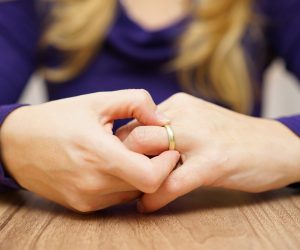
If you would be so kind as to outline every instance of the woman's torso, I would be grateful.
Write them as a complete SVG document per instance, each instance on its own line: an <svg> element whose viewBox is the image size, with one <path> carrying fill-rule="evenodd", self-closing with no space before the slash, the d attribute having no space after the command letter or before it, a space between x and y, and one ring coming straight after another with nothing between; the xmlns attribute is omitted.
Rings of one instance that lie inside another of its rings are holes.
<svg viewBox="0 0 300 250"><path fill-rule="evenodd" d="M99 52L85 70L77 77L67 82L58 84L46 82L49 95L49 99L52 100L94 92L133 88L143 88L149 91L156 103L159 103L175 93L183 90L178 81L176 72L171 72L166 70L166 64L176 56L175 42L182 33L188 24L190 18L185 18L165 28L159 30L151 31L145 29L132 20L120 4L117 15ZM253 86L257 91L257 96L252 115L260 116L261 104L261 94L263 74L272 56L269 44L272 39L266 31L263 37L256 37L254 40L249 31L245 36L243 42L245 53L248 59L249 68L253 82ZM43 63L50 65L56 65L60 56L58 52L53 50L48 50L43 59ZM279 3L274 4L269 0L260 2L267 2L266 7L262 5L258 9L263 9L262 16L266 8L273 16L270 6L280 7ZM289 8L293 8L292 3L289 3ZM26 31L19 36L25 36ZM292 0L293 3L298 1Z"/></svg>
<svg viewBox="0 0 300 250"><path fill-rule="evenodd" d="M105 41L100 51L90 64L88 68L77 77L68 82L60 84L54 84L47 81L47 86L50 100L52 100L94 92L101 91L109 91L121 89L140 88L146 89L152 96L155 102L159 103L174 94L183 90L177 78L177 73L166 70L166 64L176 56L175 43L188 24L189 18L185 18L165 28L153 31L147 30L132 20L123 6L119 4L116 18L108 33ZM255 65L251 65L253 83L259 95L254 105L252 115L259 116L261 108L261 87L262 75L268 60L265 51L262 55L262 50L266 50L263 46L262 41L255 41L251 39L247 39L247 34L243 42L246 51L252 53L247 53L250 63L255 61ZM53 52L46 57L46 63L52 64L56 61L57 53Z"/></svg>

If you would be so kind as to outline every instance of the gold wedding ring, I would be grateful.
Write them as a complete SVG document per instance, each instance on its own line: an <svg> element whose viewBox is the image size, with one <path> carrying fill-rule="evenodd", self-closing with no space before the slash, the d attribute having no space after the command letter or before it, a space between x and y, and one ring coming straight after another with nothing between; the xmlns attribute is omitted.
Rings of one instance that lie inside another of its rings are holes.
<svg viewBox="0 0 300 250"><path fill-rule="evenodd" d="M165 125L164 128L165 126L168 136L169 146L169 150L175 150L176 145L175 140L175 138L173 130L170 125Z"/></svg>

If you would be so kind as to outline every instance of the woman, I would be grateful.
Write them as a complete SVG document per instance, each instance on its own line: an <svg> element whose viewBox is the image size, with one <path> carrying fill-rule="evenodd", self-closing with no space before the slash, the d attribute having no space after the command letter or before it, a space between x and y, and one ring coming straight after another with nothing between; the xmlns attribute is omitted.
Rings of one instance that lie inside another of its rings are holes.
<svg viewBox="0 0 300 250"><path fill-rule="evenodd" d="M178 159L178 154L170 148L165 128L159 127L166 124L166 119L159 119L155 113L156 108L149 96L143 92L107 92L73 98L30 107L6 106L1 117L7 117L1 128L2 155L6 171L23 187L68 207L81 211L92 211L137 197L140 191L146 193L139 204L140 212L154 211L176 198L200 186L218 186L253 192L258 192L282 187L300 181L300 116L271 120L251 117L260 115L263 71L275 56L281 56L285 61L289 70L300 77L300 68L298 43L300 2L295 0L286 1L214 0L201 1L145 0L102 1L98 0L80 1L58 0L42 10L32 1L16 1L1 3L2 43L0 49L5 56L1 63L1 103L14 103L28 78L39 64L46 80L50 99L54 100L94 92L138 88L146 89L159 105L158 110L170 119L171 129L175 134L176 148L181 155L182 166L172 171ZM128 117L137 118L138 122L133 122L118 130L117 134L124 144L111 134L113 120ZM46 26L40 26L40 12L46 13ZM207 102L214 102L233 110L233 112ZM150 160L142 155L160 155ZM175 94L180 91L185 91L190 94ZM150 111L145 108L150 104Z"/></svg>

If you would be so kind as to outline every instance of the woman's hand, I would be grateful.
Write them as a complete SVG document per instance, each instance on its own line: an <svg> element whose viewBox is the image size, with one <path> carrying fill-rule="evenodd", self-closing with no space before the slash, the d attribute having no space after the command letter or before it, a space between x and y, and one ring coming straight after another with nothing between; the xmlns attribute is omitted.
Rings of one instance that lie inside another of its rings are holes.
<svg viewBox="0 0 300 250"><path fill-rule="evenodd" d="M173 200L201 186L213 186L252 192L259 192L279 188L300 180L300 139L283 125L277 121L255 118L236 113L196 98L186 94L177 94L159 105L159 109L171 119L171 125L174 131L177 145L176 149L181 153L183 165L171 173L159 189L154 194L147 194L142 197L139 210L146 212L157 210ZM122 139L127 147L133 151L150 155L156 155L168 149L168 140L165 128L152 126L142 126L137 122L132 122L117 131L117 135Z"/></svg>
<svg viewBox="0 0 300 250"><path fill-rule="evenodd" d="M22 187L65 206L83 212L89 212L134 199L140 195L140 191L147 193L155 192L177 163L180 153L173 151L165 152L151 159L143 155L129 151L112 132L113 121L117 119L134 117L144 124L161 126L167 122L156 110L156 106L147 92L142 90L129 90L127 91L105 92L87 95L18 109L8 116L1 128L1 140L2 156L8 171Z"/></svg>

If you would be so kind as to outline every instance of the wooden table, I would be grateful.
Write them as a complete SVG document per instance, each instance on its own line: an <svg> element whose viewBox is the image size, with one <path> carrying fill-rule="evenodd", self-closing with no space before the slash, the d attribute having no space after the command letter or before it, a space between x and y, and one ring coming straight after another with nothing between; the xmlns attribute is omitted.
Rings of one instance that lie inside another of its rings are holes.
<svg viewBox="0 0 300 250"><path fill-rule="evenodd" d="M238 192L215 189L200 189L179 199L160 211L150 215L141 215L136 212L134 203L115 207L91 214L77 214L27 192L21 192L1 194L0 203L0 249L8 250L13 249L73 249L126 249L130 250L139 249L223 249L300 249L300 194L295 191L286 189L260 194L249 194Z"/></svg>

